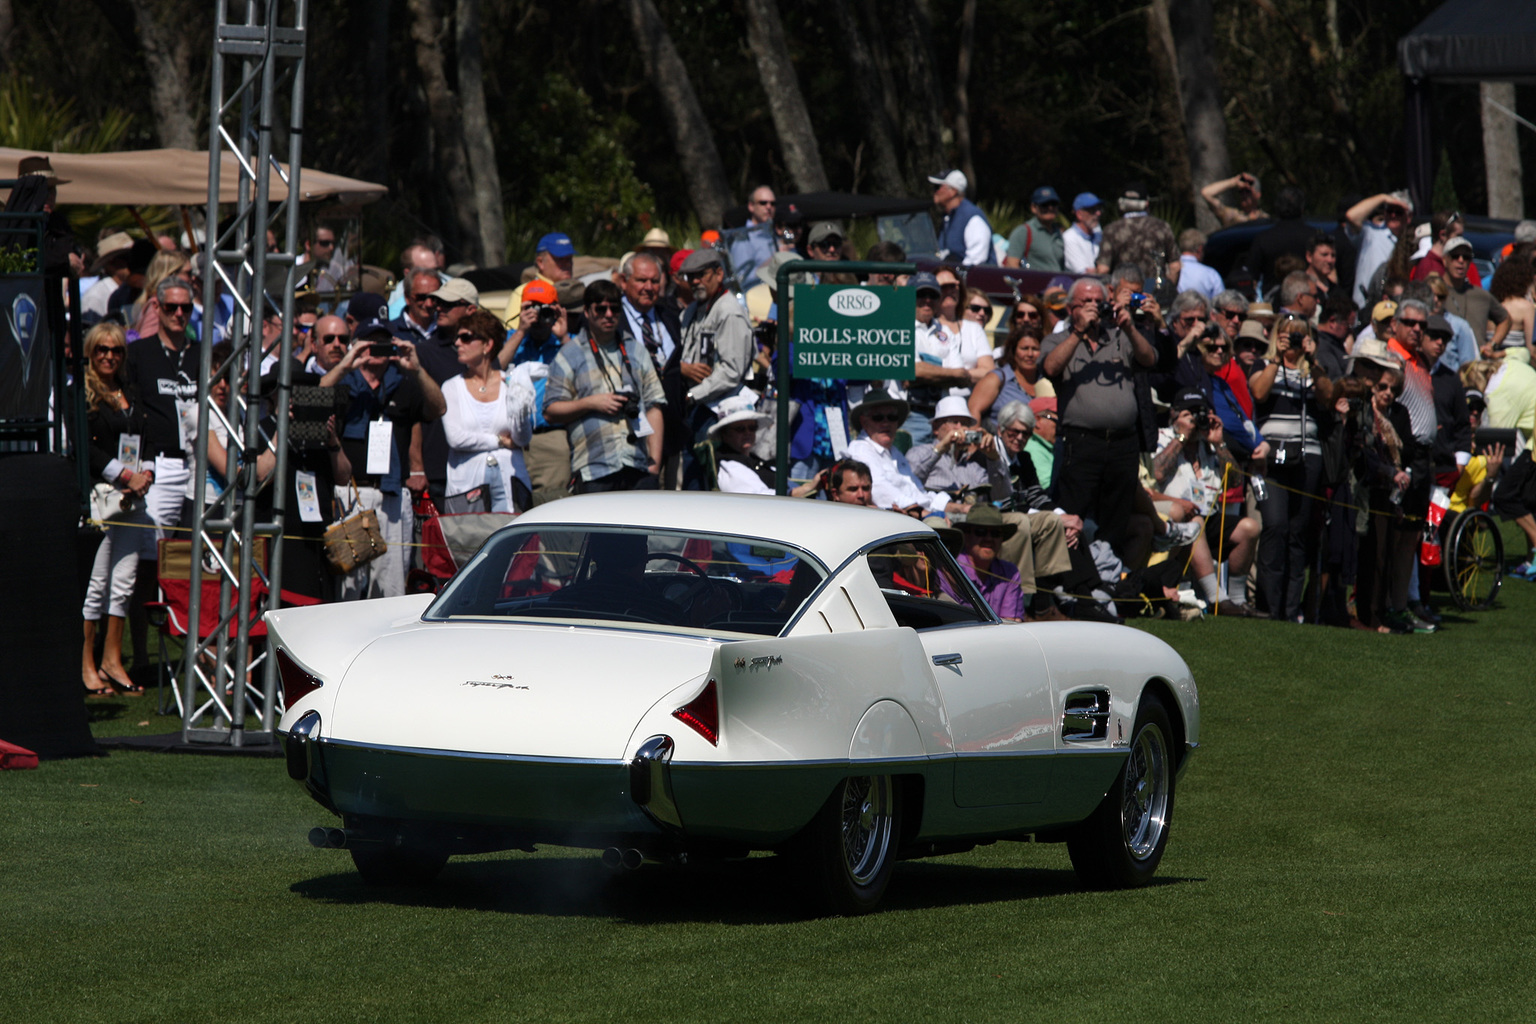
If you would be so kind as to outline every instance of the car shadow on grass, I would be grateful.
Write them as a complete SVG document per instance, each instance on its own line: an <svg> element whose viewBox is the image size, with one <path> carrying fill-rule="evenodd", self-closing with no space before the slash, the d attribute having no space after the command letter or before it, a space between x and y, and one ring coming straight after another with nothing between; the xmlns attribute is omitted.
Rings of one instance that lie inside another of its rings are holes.
<svg viewBox="0 0 1536 1024"><path fill-rule="evenodd" d="M436 881L416 888L371 886L352 871L319 876L293 885L290 891L312 900L341 905L379 903L558 917L604 917L640 924L706 922L733 924L783 923L821 916L796 873L782 857L763 857L688 865L653 864L636 871L610 871L595 857L512 858L450 861ZM883 911L914 910L1056 897L1086 891L1070 869L1010 868L927 860L899 862L880 907ZM1157 878L1152 885L1171 885L1200 879Z"/></svg>

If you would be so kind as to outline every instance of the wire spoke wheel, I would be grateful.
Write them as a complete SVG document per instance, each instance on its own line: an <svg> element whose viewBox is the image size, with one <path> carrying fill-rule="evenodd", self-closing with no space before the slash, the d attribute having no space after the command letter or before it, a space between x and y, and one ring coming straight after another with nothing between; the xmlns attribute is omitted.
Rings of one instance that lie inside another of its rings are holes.
<svg viewBox="0 0 1536 1024"><path fill-rule="evenodd" d="M845 864L850 877L857 885L868 885L888 858L892 841L893 811L892 786L888 776L850 778L844 784L842 796L842 835Z"/></svg>
<svg viewBox="0 0 1536 1024"><path fill-rule="evenodd" d="M1504 569L1503 544L1499 529L1492 516L1482 511L1470 511L1459 516L1450 536L1448 556L1444 562L1448 588L1454 601L1460 609L1468 611L1484 610L1491 606L1501 586Z"/></svg>

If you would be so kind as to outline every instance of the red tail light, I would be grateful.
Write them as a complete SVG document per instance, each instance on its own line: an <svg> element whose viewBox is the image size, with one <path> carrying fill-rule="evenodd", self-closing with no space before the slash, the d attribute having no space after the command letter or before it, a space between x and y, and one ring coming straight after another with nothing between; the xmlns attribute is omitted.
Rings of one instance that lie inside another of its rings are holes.
<svg viewBox="0 0 1536 1024"><path fill-rule="evenodd" d="M282 682L284 706L291 707L304 696L323 686L323 681L300 668L286 653L284 649L278 648L275 653L280 677Z"/></svg>
<svg viewBox="0 0 1536 1024"><path fill-rule="evenodd" d="M718 746L718 703L716 681L711 678L701 693L695 698L673 712L673 716L688 725L714 745Z"/></svg>

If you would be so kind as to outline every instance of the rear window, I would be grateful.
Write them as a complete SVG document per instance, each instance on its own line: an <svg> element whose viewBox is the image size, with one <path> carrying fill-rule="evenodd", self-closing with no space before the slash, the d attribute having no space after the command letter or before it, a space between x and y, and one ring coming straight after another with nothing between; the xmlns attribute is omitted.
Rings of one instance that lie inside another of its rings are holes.
<svg viewBox="0 0 1536 1024"><path fill-rule="evenodd" d="M615 528L559 526L515 528L496 534L427 609L427 620L506 618L572 619L777 636L825 577L826 571L805 553L782 545L737 536Z"/></svg>

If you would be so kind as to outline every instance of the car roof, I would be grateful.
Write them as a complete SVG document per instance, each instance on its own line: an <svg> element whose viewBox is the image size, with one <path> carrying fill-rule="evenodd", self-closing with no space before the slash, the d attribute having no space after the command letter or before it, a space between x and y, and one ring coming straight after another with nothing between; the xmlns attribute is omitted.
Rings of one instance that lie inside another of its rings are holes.
<svg viewBox="0 0 1536 1024"><path fill-rule="evenodd" d="M556 524L644 527L735 535L792 545L809 553L834 570L859 549L886 539L916 533L932 533L931 528L907 516L893 512L829 501L764 495L746 495L702 492L628 491L575 496L541 504L518 517L513 526Z"/></svg>

